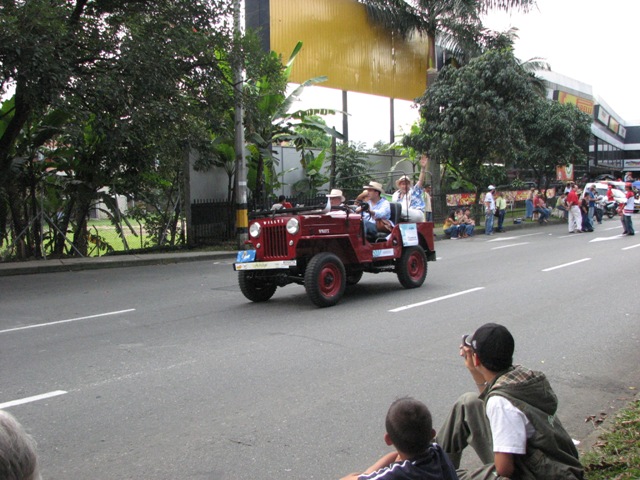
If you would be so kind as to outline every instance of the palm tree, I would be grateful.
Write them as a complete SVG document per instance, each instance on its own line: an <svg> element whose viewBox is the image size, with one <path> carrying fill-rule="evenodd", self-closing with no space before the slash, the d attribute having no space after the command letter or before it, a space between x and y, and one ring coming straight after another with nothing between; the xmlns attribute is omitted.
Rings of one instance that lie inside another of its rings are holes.
<svg viewBox="0 0 640 480"><path fill-rule="evenodd" d="M522 9L527 11L535 4L535 0L373 0L359 0L365 7L370 18L375 22L380 24L402 38L407 38L415 34L426 36L429 46L427 69L437 69L435 47L437 37L441 45L458 55L470 50L476 50L482 30L480 15L491 10L501 10Z"/></svg>

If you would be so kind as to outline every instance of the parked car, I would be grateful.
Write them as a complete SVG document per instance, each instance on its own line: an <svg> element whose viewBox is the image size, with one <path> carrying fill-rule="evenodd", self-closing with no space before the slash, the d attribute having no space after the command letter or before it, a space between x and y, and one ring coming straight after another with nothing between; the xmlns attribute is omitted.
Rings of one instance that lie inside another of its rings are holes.
<svg viewBox="0 0 640 480"><path fill-rule="evenodd" d="M583 189L580 199L584 197L586 191L594 185L596 186L596 191L607 199L608 184L612 184L612 191L615 201L619 203L626 203L625 182L611 182L591 182L586 184ZM634 212L636 213L640 211L640 200L636 196L634 203Z"/></svg>

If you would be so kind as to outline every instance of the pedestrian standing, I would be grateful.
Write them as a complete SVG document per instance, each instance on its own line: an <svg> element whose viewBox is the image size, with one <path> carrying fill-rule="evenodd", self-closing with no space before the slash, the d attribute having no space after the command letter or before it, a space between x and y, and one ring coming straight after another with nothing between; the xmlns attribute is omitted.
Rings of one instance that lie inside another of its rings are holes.
<svg viewBox="0 0 640 480"><path fill-rule="evenodd" d="M590 231L594 229L594 220L596 204L595 186L593 186L585 192L585 197L587 197L588 203L588 211L587 215L589 227Z"/></svg>
<svg viewBox="0 0 640 480"><path fill-rule="evenodd" d="M492 185L488 185L488 191L484 198L485 214L485 235L493 235L493 227L494 217L496 206L494 196L493 196L496 188Z"/></svg>
<svg viewBox="0 0 640 480"><path fill-rule="evenodd" d="M626 192L626 202L623 209L623 224L624 230L623 235L633 236L635 234L632 222L632 216L634 212L634 203L635 197L632 188L631 184L626 184L625 188Z"/></svg>
<svg viewBox="0 0 640 480"><path fill-rule="evenodd" d="M533 219L534 203L535 189L531 188L529 192L528 196L525 202L525 220L528 219Z"/></svg>
<svg viewBox="0 0 640 480"><path fill-rule="evenodd" d="M571 189L567 196L566 202L569 210L568 228L570 234L575 232L582 233L582 216L580 210L580 201L577 194L577 184L573 183L571 186Z"/></svg>
<svg viewBox="0 0 640 480"><path fill-rule="evenodd" d="M594 195L595 199L595 217L598 224L602 224L602 221L604 213L605 197L597 191L596 187L592 185L592 191Z"/></svg>
<svg viewBox="0 0 640 480"><path fill-rule="evenodd" d="M432 222L433 220L432 204L431 197L431 185L426 184L424 190L425 214L425 218L427 222Z"/></svg>
<svg viewBox="0 0 640 480"><path fill-rule="evenodd" d="M504 232L503 225L506 213L507 203L503 192L498 192L496 199L496 210L498 217L498 223L497 232Z"/></svg>

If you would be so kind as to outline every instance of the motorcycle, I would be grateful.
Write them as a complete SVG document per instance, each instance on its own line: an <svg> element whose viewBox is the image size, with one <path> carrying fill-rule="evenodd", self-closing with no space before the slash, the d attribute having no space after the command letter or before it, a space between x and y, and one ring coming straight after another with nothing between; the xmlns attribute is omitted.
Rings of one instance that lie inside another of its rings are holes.
<svg viewBox="0 0 640 480"><path fill-rule="evenodd" d="M609 201L611 202L607 202L604 206L604 214L610 219L617 215L618 213L618 209L619 203L615 201Z"/></svg>

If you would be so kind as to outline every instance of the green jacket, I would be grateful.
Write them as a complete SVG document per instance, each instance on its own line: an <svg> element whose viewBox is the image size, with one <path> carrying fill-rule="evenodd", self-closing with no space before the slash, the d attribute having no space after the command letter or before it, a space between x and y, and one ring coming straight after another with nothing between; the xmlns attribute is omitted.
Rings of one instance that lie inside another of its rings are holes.
<svg viewBox="0 0 640 480"><path fill-rule="evenodd" d="M583 469L578 459L578 452L572 439L563 427L556 415L558 400L543 372L532 371L520 366L515 366L497 376L487 387L480 397L483 401L494 395L499 395L507 399L517 408L524 413L535 429L535 434L527 442L527 452L523 455L514 455L515 470L512 480L563 480L584 479Z"/></svg>

